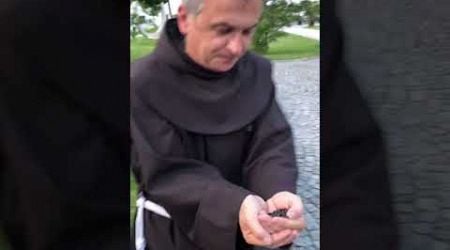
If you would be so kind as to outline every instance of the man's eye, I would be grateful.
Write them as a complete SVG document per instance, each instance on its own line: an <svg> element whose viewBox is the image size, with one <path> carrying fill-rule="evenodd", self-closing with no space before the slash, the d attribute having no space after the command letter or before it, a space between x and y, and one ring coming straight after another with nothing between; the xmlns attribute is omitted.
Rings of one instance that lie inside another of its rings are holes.
<svg viewBox="0 0 450 250"><path fill-rule="evenodd" d="M224 35L228 34L232 32L232 28L219 28L218 30L217 28L217 33L221 35Z"/></svg>
<svg viewBox="0 0 450 250"><path fill-rule="evenodd" d="M242 35L247 36L251 36L255 33L256 29L256 27L251 27L253 28L246 29L242 31Z"/></svg>
<svg viewBox="0 0 450 250"><path fill-rule="evenodd" d="M253 30L254 29L245 29L247 30L243 30L243 35L247 35L245 36L252 34Z"/></svg>

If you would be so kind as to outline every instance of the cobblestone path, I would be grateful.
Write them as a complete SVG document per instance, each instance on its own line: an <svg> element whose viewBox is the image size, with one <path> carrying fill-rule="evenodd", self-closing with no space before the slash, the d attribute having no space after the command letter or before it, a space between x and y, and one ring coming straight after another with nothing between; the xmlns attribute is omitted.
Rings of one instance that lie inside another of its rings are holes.
<svg viewBox="0 0 450 250"><path fill-rule="evenodd" d="M299 175L297 187L297 192L302 198L304 204L307 227L300 237L295 242L293 249L306 250L313 250L320 249L320 233L319 229L320 221L320 200L319 189L320 185L319 164L319 135L320 103L319 98L320 94L319 79L319 58L314 59L287 61L274 61L274 70L273 75L277 89L277 99L293 129L296 149L296 154L299 170Z"/></svg>

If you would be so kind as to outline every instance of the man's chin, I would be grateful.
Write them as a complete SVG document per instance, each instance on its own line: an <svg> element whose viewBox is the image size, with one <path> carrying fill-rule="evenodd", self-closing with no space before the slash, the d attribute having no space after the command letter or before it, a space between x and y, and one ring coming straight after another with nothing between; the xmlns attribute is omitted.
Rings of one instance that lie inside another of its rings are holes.
<svg viewBox="0 0 450 250"><path fill-rule="evenodd" d="M232 69L236 62L235 60L231 60L227 62L221 62L214 65L214 69L212 70L220 72L224 72L228 71Z"/></svg>

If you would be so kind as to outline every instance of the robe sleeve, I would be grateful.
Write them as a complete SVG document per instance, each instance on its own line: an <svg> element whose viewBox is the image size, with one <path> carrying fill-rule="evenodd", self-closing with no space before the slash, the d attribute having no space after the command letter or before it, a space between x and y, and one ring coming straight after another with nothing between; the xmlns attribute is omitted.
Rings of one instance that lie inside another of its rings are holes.
<svg viewBox="0 0 450 250"><path fill-rule="evenodd" d="M321 175L321 246L325 249L363 249L367 250L384 249L397 249L397 228L391 202L390 186L387 166L385 147L381 129L372 115L371 110L360 91L356 81L346 64L343 37L344 33L341 27L340 21L335 14L335 1L326 1L324 8L330 13L323 17L322 27L328 27L324 34L321 64L321 92L320 96L321 104L321 165L320 169Z"/></svg>
<svg viewBox="0 0 450 250"><path fill-rule="evenodd" d="M235 249L237 232L239 232L238 223L239 208L244 198L252 192L233 184L224 179L216 167L197 160L187 158L181 137L170 123L164 119L153 109L143 101L138 98L132 98L131 113L131 132L134 150L138 159L140 187L144 192L147 198L163 206L171 216L176 226L193 242L202 249L228 250Z"/></svg>
<svg viewBox="0 0 450 250"><path fill-rule="evenodd" d="M297 173L298 173L291 129L275 99L273 99L272 103L266 111L259 117L255 123L254 132L243 173L246 187L250 190L261 196L263 199L267 199L276 193L282 191L296 192Z"/></svg>

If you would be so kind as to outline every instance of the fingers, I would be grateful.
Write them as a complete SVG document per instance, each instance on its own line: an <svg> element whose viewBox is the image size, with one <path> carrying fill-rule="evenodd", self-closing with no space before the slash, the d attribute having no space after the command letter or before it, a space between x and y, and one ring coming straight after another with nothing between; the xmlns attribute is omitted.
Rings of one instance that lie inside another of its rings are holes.
<svg viewBox="0 0 450 250"><path fill-rule="evenodd" d="M297 230L300 231L304 229L305 225L304 217L303 216L297 219L290 219L278 217L272 218L272 225L275 231L279 231L285 229Z"/></svg>
<svg viewBox="0 0 450 250"><path fill-rule="evenodd" d="M294 208L303 210L303 204L299 196L295 194L285 191L274 194L267 202L268 206L269 204L269 209L271 208L280 209L284 208L289 209Z"/></svg>
<svg viewBox="0 0 450 250"><path fill-rule="evenodd" d="M272 242L270 247L275 248L286 245L291 243L298 237L299 233L304 227L304 223L299 225L298 223L292 223L292 220L284 218L274 218L267 216L268 217L261 215L257 218L259 218L261 223L271 234L271 238ZM286 227L297 228L302 228L298 230L286 229Z"/></svg>
<svg viewBox="0 0 450 250"><path fill-rule="evenodd" d="M305 227L305 223L303 215L303 205L299 196L288 192L280 192L270 198L265 203L260 196L253 196L246 197L241 207L240 216L240 220L241 230L247 243L258 246L275 247L283 246L292 242ZM269 212L271 213L279 209L287 209L287 218L279 217L273 217L267 214Z"/></svg>
<svg viewBox="0 0 450 250"><path fill-rule="evenodd" d="M298 236L300 232L304 229L305 225L303 217L295 219L289 219L278 217L271 217L266 214L261 213L258 217L261 224L271 234L272 244L268 247L272 248L276 248L292 243Z"/></svg>
<svg viewBox="0 0 450 250"><path fill-rule="evenodd" d="M247 243L254 245L261 246L269 246L272 242L270 235L259 222L258 215L266 212L266 206L264 201L260 197L256 196L248 195L244 200L241 206L239 214L239 222L243 236ZM263 218L264 221L264 215Z"/></svg>
<svg viewBox="0 0 450 250"><path fill-rule="evenodd" d="M290 208L287 212L287 217L291 219L300 219L298 218L302 217L303 213L303 209L301 208L294 207Z"/></svg>
<svg viewBox="0 0 450 250"><path fill-rule="evenodd" d="M292 243L298 236L299 234L299 232L295 230L284 230L275 234L272 234L272 243L271 247L276 248Z"/></svg>
<svg viewBox="0 0 450 250"><path fill-rule="evenodd" d="M272 218L272 217L267 214L268 213L262 212L258 215L258 219L263 228L269 233L272 233L276 231L277 230L273 227Z"/></svg>
<svg viewBox="0 0 450 250"><path fill-rule="evenodd" d="M305 225L304 218L302 217L295 219L291 219L279 217L273 217L269 216L266 214L260 214L258 217L259 222L264 229L270 234L288 229L301 231L304 229Z"/></svg>
<svg viewBox="0 0 450 250"><path fill-rule="evenodd" d="M286 230L285 230L275 233L271 235L272 239L272 246L277 246L285 242L289 239L292 234L293 231L288 229ZM285 244L287 244L286 242Z"/></svg>
<svg viewBox="0 0 450 250"><path fill-rule="evenodd" d="M257 241L259 241L266 245L269 244L271 244L271 241L269 232L265 230L263 226L261 225L255 215L255 218L249 218L246 223L249 230L253 234ZM262 243L257 243L260 244Z"/></svg>
<svg viewBox="0 0 450 250"><path fill-rule="evenodd" d="M284 207L277 208L277 206L275 204L273 199L269 199L266 201L268 212L272 212L278 210L276 209L286 208Z"/></svg>
<svg viewBox="0 0 450 250"><path fill-rule="evenodd" d="M242 232L245 240L248 244L258 246L269 246L272 244L272 240L270 236L270 235L266 237L262 238L257 237L252 231L247 230L243 230Z"/></svg>

